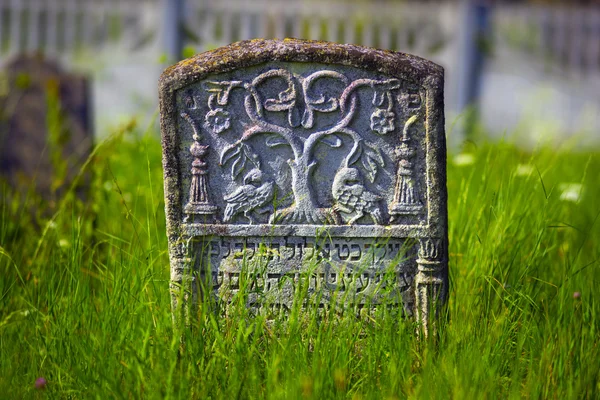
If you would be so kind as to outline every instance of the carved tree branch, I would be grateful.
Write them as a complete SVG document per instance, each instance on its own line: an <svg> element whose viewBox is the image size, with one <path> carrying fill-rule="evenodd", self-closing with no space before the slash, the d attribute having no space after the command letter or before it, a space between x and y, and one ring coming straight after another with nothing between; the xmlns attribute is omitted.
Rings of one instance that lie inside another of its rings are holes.
<svg viewBox="0 0 600 400"><path fill-rule="evenodd" d="M318 71L306 77L302 82L302 92L305 100L306 108L302 121L302 126L307 129L312 128L314 123L314 112L317 111L325 113L336 111L339 107L339 100L335 97L326 98L322 93L318 98L311 98L310 91L312 84L316 81L323 78L327 78L340 80L346 87L349 82L346 76L338 72L329 70L324 71Z"/></svg>
<svg viewBox="0 0 600 400"><path fill-rule="evenodd" d="M268 133L277 134L284 138L289 144L292 149L295 158L300 157L302 152L302 145L301 138L293 134L293 129L269 123L259 117L261 116L257 112L257 108L251 103L256 103L256 98L251 95L247 95L244 103L246 112L250 119L255 125L246 130L240 140L241 141L246 141L251 137L260 133Z"/></svg>
<svg viewBox="0 0 600 400"><path fill-rule="evenodd" d="M313 148L319 140L320 140L325 136L330 135L336 133L343 133L347 134L351 136L356 140L358 136L355 132L347 128L348 123L350 122L353 117L356 110L357 102L356 97L352 97L351 102L350 108L344 117L337 124L330 128L326 130L317 132L309 136L304 145L303 153L307 155L311 153Z"/></svg>

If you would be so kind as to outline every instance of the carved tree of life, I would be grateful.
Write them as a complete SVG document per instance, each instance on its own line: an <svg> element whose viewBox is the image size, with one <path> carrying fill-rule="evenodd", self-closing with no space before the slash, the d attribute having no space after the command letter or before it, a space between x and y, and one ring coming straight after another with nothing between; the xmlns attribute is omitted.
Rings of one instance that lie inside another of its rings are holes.
<svg viewBox="0 0 600 400"><path fill-rule="evenodd" d="M342 163L347 167L361 160L370 180L374 181L377 169L383 165L383 160L378 150L365 143L357 132L349 126L353 119L358 106L356 89L367 86L373 90L373 105L380 106L387 102L387 108L391 114L393 99L391 91L400 87L398 79L381 80L367 79L359 79L349 82L348 78L339 72L328 70L317 71L306 77L296 77L285 69L274 69L259 75L252 82L242 84L247 93L244 102L245 110L251 122L237 142L225 148L221 154L221 166L235 158L232 174L238 175L245 163L248 152L246 142L257 134L270 134L265 142L268 147L287 146L291 148L293 157L287 160L291 172L294 201L290 207L276 211L270 218L270 223L335 223L336 219L331 208L319 208L311 181L311 176L317 164L312 152L319 142L335 148L342 146L342 141L337 135L345 135L351 138L353 142L352 148ZM316 81L325 78L341 81L345 88L339 97L326 97L323 93L311 96L311 89ZM313 129L315 122L315 112L330 113L340 110L340 119L331 126L317 130L306 137L297 134L299 129ZM262 99L258 87L270 79L283 79L288 88L277 94L277 98ZM288 126L278 125L265 119L265 110L271 112L288 112ZM298 122L297 111L300 101L296 86L300 85L305 107L302 117ZM218 85L231 88L227 82L210 82ZM234 83L236 87L241 86L238 81Z"/></svg>

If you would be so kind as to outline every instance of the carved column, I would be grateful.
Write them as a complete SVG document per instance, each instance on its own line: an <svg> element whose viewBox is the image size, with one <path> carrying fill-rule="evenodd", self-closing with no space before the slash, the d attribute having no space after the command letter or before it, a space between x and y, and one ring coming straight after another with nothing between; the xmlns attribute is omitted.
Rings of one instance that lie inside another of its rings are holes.
<svg viewBox="0 0 600 400"><path fill-rule="evenodd" d="M186 214L185 221L186 223L191 217L191 221L194 222L194 216L199 215L210 216L216 214L218 208L210 202L208 188L208 165L204 159L208 153L209 145L201 145L199 142L199 136L194 122L188 114L181 115L191 124L194 129L194 133L193 137L194 141L190 148L190 153L194 158L191 171L192 175L189 196L189 200L184 209L184 213Z"/></svg>
<svg viewBox="0 0 600 400"><path fill-rule="evenodd" d="M409 144L410 140L408 133L410 126L417 120L418 116L414 115L406 122L401 140L402 142L396 153L400 160L398 164L397 177L393 201L390 207L390 213L392 222L396 221L401 215L416 215L421 213L423 207L419 200L418 188L417 188L413 169L414 165L412 161L416 154L416 150L412 149Z"/></svg>
<svg viewBox="0 0 600 400"><path fill-rule="evenodd" d="M177 257L172 261L170 281L171 304L173 320L178 327L183 327L188 322L189 312L190 298L193 293L192 288L192 279L191 266L189 254L189 250L191 238L186 236L182 236L179 241L177 247Z"/></svg>
<svg viewBox="0 0 600 400"><path fill-rule="evenodd" d="M447 277L445 271L445 265L447 261L445 243L444 239L438 238L424 238L419 240L419 246L417 262L418 269L415 281L415 293L417 320L421 322L426 337L431 330L433 321L441 305L445 302L447 287Z"/></svg>

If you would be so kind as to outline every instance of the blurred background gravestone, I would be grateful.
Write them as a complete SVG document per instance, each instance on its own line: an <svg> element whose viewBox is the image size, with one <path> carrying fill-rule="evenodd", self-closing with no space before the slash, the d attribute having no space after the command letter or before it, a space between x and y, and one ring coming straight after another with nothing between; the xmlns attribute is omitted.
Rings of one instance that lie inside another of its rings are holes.
<svg viewBox="0 0 600 400"><path fill-rule="evenodd" d="M32 189L48 203L50 210L54 208L56 202L73 183L91 152L93 141L90 110L90 96L87 79L83 76L64 72L56 63L41 56L24 56L13 59L2 71L0 97L0 170L1 178L18 191L26 191ZM87 176L76 181L75 194L84 199Z"/></svg>

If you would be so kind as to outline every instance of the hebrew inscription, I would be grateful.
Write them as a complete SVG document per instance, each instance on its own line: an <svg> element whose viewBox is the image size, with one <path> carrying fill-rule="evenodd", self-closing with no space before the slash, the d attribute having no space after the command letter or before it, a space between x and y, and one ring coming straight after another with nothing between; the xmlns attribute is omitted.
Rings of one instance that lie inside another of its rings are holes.
<svg viewBox="0 0 600 400"><path fill-rule="evenodd" d="M295 284L301 275L307 278L309 290L322 293L321 302L327 302L332 292L346 292L359 304L377 304L383 280L408 314L414 314L422 304L441 303L445 297L446 277L445 147L443 125L442 71L438 66L416 57L344 45L287 40L243 42L197 56L168 69L161 79L161 118L165 167L165 190L173 281L180 284L186 274L207 281L221 299L226 300L239 289L240 274L249 274L261 294L250 302L258 306L268 293L277 304L288 307L293 299ZM424 319L428 313L424 308L419 317ZM430 292L437 298L426 300Z"/></svg>

